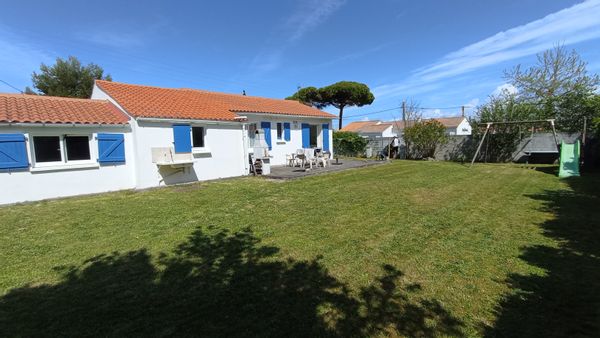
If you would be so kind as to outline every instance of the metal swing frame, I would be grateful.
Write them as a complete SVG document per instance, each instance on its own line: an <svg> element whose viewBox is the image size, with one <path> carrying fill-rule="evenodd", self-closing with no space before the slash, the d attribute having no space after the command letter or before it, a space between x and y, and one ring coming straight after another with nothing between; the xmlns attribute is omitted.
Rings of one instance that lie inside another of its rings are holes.
<svg viewBox="0 0 600 338"><path fill-rule="evenodd" d="M488 122L478 124L481 126L485 125L486 127L485 131L476 151L472 159L470 166L471 167L473 166L489 131L492 126L495 125L520 124L527 124L546 123L550 123L552 130L555 143L558 151L560 146L558 144L555 126L555 119L546 119L544 120L539 120L517 121L495 122Z"/></svg>

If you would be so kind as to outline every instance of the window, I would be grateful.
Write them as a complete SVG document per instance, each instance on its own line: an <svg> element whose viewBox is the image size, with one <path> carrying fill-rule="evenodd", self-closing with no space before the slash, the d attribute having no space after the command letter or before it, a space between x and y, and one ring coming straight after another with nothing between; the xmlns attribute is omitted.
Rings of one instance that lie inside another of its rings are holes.
<svg viewBox="0 0 600 338"><path fill-rule="evenodd" d="M49 162L58 162L62 161L61 149L60 144L60 136L33 136L34 150L35 158L36 162L42 163Z"/></svg>
<svg viewBox="0 0 600 338"><path fill-rule="evenodd" d="M47 164L51 166L62 163L66 163L86 161L91 161L90 136L86 135L75 135L47 136L32 136L33 142L33 151L35 163L40 165Z"/></svg>
<svg viewBox="0 0 600 338"><path fill-rule="evenodd" d="M257 130L257 124L255 123L251 123L253 124L249 124L248 128L249 146L250 148L254 147L256 134Z"/></svg>
<svg viewBox="0 0 600 338"><path fill-rule="evenodd" d="M192 147L197 148L202 148L205 146L204 143L204 127L192 127Z"/></svg>
<svg viewBox="0 0 600 338"><path fill-rule="evenodd" d="M277 123L277 139L280 140L283 138L283 123Z"/></svg>
<svg viewBox="0 0 600 338"><path fill-rule="evenodd" d="M88 136L66 136L64 137L66 149L67 161L84 160L90 160L91 158L90 153L89 140Z"/></svg>

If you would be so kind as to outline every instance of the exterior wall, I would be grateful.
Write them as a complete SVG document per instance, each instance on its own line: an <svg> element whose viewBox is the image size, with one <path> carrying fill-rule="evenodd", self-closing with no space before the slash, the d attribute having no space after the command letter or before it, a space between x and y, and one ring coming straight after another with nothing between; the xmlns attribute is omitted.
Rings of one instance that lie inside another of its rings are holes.
<svg viewBox="0 0 600 338"><path fill-rule="evenodd" d="M386 138L392 138L398 136L396 132L395 132L393 127L391 126L381 133L381 137Z"/></svg>
<svg viewBox="0 0 600 338"><path fill-rule="evenodd" d="M297 116L282 116L263 114L240 113L240 115L245 115L248 119L248 124L255 123L259 129L261 122L271 122L271 130L272 150L270 150L271 160L272 165L286 165L286 154L290 154L295 153L297 149L302 149L302 131L301 127L302 123L317 125L318 137L317 142L319 147L323 146L322 124L329 123L329 137L330 151L333 155L333 125L331 119L315 118L309 118ZM285 141L283 136L281 140L277 140L277 128L276 123L282 123L289 122L291 127L290 133L291 133L290 141Z"/></svg>
<svg viewBox="0 0 600 338"><path fill-rule="evenodd" d="M32 135L91 135L91 163L83 165L64 165L51 167L31 166L27 169L21 169L13 171L4 170L0 171L0 204L7 204L28 201L33 201L45 199L128 189L135 187L134 166L134 151L130 126L101 127L81 126L43 126L0 126L0 133L24 133L27 138L27 151L30 164L33 164L32 145ZM98 149L96 137L96 133L124 133L124 143L126 160L125 164L115 165L98 165L96 161L98 157Z"/></svg>
<svg viewBox="0 0 600 338"><path fill-rule="evenodd" d="M242 124L189 123L193 126L201 126L205 128L205 147L193 149L193 166L186 168L173 168L166 166L158 166L152 162L152 148L172 147L174 140L172 122L152 122L134 121L136 143L137 163L137 188L145 188L171 184L247 175L247 156L245 152Z"/></svg>
<svg viewBox="0 0 600 338"><path fill-rule="evenodd" d="M471 135L472 133L472 129L470 124L467 119L463 119L463 121L457 126L455 131L455 135L461 136L462 135Z"/></svg>

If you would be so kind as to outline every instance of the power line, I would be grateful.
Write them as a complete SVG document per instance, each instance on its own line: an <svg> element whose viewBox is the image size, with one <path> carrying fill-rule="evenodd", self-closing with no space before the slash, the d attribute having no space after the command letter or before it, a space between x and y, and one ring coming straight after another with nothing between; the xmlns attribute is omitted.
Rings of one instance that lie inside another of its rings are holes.
<svg viewBox="0 0 600 338"><path fill-rule="evenodd" d="M7 82L1 79L0 78L0 82L1 82L10 87L13 89L14 89L18 91L22 94L23 94L23 91L14 86Z"/></svg>
<svg viewBox="0 0 600 338"><path fill-rule="evenodd" d="M378 111L376 111L368 113L349 115L344 117L344 118L348 118L359 117L377 114L389 111L400 109L402 108L402 106L398 106L396 107L395 107ZM464 106L451 106L453 107L418 107L415 109L422 110L433 110L438 109L442 110L447 109L457 109L461 108ZM465 107L469 107L465 104L464 107Z"/></svg>
<svg viewBox="0 0 600 338"><path fill-rule="evenodd" d="M401 108L401 106L397 107L382 110L368 113L351 115L346 116L345 118L349 118L356 117L364 116L376 114L389 111L396 110Z"/></svg>

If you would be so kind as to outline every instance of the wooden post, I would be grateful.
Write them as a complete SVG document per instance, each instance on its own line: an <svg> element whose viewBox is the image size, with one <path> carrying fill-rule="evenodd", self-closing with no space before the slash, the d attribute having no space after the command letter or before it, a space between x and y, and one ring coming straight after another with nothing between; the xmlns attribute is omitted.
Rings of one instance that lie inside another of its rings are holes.
<svg viewBox="0 0 600 338"><path fill-rule="evenodd" d="M582 145L585 145L586 141L587 122L587 118L585 115L584 117L583 126L582 141Z"/></svg>
<svg viewBox="0 0 600 338"><path fill-rule="evenodd" d="M475 154L471 162L471 163L470 167L472 167L479 153L486 136L492 124L493 123L488 122L487 124L486 122L486 129L477 149Z"/></svg>
<svg viewBox="0 0 600 338"><path fill-rule="evenodd" d="M560 154L559 144L558 146L558 144L556 132L555 128L554 119L549 119L551 120L547 120L551 123L553 134L554 139L556 147Z"/></svg>

